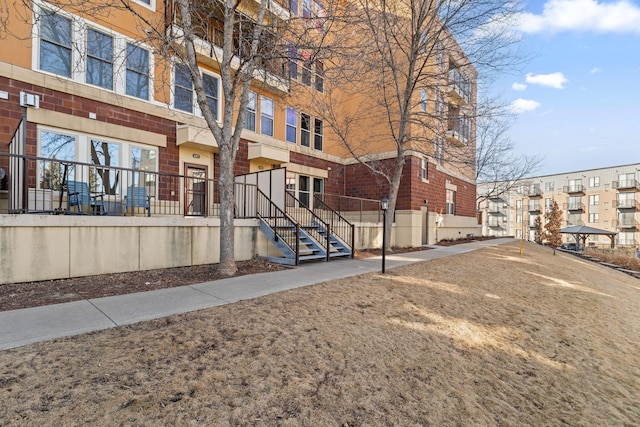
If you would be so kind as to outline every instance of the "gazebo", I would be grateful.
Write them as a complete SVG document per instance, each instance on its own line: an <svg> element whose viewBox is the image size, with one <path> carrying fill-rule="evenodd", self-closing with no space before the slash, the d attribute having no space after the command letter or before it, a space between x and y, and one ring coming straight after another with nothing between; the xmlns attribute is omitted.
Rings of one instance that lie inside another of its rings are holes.
<svg viewBox="0 0 640 427"><path fill-rule="evenodd" d="M561 229L560 233L566 234L570 234L574 236L576 243L576 249L580 249L581 246L584 247L587 239L590 235L607 235L611 240L611 248L615 248L615 242L614 238L619 233L606 230L599 229L587 226L583 226L575 225L577 226L572 226Z"/></svg>

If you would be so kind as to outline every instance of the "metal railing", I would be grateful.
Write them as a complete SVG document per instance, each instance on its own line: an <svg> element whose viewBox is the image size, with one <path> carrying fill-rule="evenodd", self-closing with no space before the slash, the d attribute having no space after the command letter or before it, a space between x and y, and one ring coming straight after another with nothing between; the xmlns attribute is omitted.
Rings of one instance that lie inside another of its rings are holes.
<svg viewBox="0 0 640 427"><path fill-rule="evenodd" d="M316 194L314 197L314 210L320 213L320 216L324 217L325 222L329 224L330 231L338 238L351 250L351 257L353 258L354 254L355 226L334 210L329 206Z"/></svg>
<svg viewBox="0 0 640 427"><path fill-rule="evenodd" d="M640 183L637 180L633 179L627 179L625 180L613 181L612 184L612 188L617 189L627 189L636 188L640 187Z"/></svg>
<svg viewBox="0 0 640 427"><path fill-rule="evenodd" d="M295 255L295 265L299 265L300 243L300 226L294 221L281 209L274 203L260 190L256 188L256 211L257 217L266 222L273 231L277 240L279 240L293 251Z"/></svg>
<svg viewBox="0 0 640 427"><path fill-rule="evenodd" d="M366 222L381 222L382 210L382 206L379 200L368 199L348 196L321 193L316 195L325 205L351 221Z"/></svg>
<svg viewBox="0 0 640 427"><path fill-rule="evenodd" d="M614 200L613 202L613 206L618 209L633 209L640 210L640 204L637 200L633 199L626 199L622 200Z"/></svg>
<svg viewBox="0 0 640 427"><path fill-rule="evenodd" d="M325 248L327 261L329 261L331 248L330 239L330 235L331 231L328 224L312 211L303 203L290 192L286 190L285 195L285 201L286 213L299 224L302 229L314 239L317 243Z"/></svg>
<svg viewBox="0 0 640 427"><path fill-rule="evenodd" d="M585 192L585 188L583 185L579 184L575 184L573 185L563 186L563 192L566 193L583 193Z"/></svg>
<svg viewBox="0 0 640 427"><path fill-rule="evenodd" d="M14 154L0 153L0 164L9 163L8 207L0 209L0 213L18 214L23 213L127 215L149 215L202 216L220 216L220 200L217 181L211 179L112 166L93 164ZM255 217L255 185L240 183L235 183L234 188L236 198L235 217ZM90 204L77 203L78 195L75 191L76 186L86 185L89 191L87 197L95 201ZM250 200L250 202L237 203L238 200Z"/></svg>
<svg viewBox="0 0 640 427"><path fill-rule="evenodd" d="M471 90L471 85L464 75L456 68L453 68L448 71L448 81L450 89L454 91L464 102L469 102Z"/></svg>

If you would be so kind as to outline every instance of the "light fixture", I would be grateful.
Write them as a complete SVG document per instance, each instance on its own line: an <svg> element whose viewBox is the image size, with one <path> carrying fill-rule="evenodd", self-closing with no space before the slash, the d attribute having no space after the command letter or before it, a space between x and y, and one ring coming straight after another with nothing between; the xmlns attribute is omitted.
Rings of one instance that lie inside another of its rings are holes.
<svg viewBox="0 0 640 427"><path fill-rule="evenodd" d="M389 198L385 197L381 200L381 208L384 212L385 211L388 209L388 199Z"/></svg>

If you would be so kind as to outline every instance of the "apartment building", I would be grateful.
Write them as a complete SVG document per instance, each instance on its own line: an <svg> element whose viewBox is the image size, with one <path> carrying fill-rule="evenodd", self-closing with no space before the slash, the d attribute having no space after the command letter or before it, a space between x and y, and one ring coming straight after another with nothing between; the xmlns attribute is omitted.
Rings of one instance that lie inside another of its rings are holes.
<svg viewBox="0 0 640 427"><path fill-rule="evenodd" d="M616 246L639 248L640 234L639 224L640 216L640 163L527 178L507 192L495 191L502 183L478 183L478 197L489 195L480 205L483 235L496 236L512 236L534 241L536 218L540 217L544 225L544 215L554 200L563 211L564 227L582 225L617 233L615 241ZM609 246L611 242L607 235L597 236L589 236L587 244L594 246ZM563 240L568 241L573 237L566 235Z"/></svg>
<svg viewBox="0 0 640 427"><path fill-rule="evenodd" d="M130 7L144 19L144 25L126 9L94 14L37 0L30 7L14 6L0 48L0 166L8 176L0 190L0 213L60 213L73 205L61 189L60 176L77 178L82 172L91 189L103 193L97 211L112 216L142 209L149 217L174 216L194 219L215 217L217 200L215 182L219 169L219 148L200 111L189 74L179 62L163 59L149 41L150 27L164 28L167 34L178 35L174 1L130 0ZM253 84L235 167L236 175L286 168L286 189L311 208L316 195L332 195L345 198L379 200L388 194L388 186L347 153L320 117L303 108L302 96L322 96L332 82L326 78L326 64L319 60L312 61L292 47L290 59L267 63ZM396 211L395 245L416 246L443 238L477 232L473 171L459 171L441 158L444 144L464 145L473 154L475 145L473 123L476 73L472 66L458 67L456 61L465 54L453 43L439 47L438 64L448 77L439 91L416 90L416 109L440 112L444 137L432 136L432 146L408 152ZM209 105L219 121L222 117L222 95L220 65L215 58L221 46L205 41L199 44L198 58ZM320 18L324 12L319 0L272 0L265 19ZM393 142L384 140L375 146L376 161L394 164ZM146 204L131 206L128 187L145 186ZM202 30L209 40L221 40L221 23L213 17L212 25Z"/></svg>

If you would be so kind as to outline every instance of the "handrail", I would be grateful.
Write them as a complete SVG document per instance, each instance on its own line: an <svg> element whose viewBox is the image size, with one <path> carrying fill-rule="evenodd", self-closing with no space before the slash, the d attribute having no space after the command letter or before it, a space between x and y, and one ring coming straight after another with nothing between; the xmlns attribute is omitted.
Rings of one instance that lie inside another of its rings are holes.
<svg viewBox="0 0 640 427"><path fill-rule="evenodd" d="M375 222L380 222L382 210L380 200L362 198L350 196L335 195L335 194L320 193L317 197L321 197L324 203L335 211L343 214L346 212L359 212L359 221L363 223L363 212L375 212L377 221ZM365 204L373 205L371 209L363 209Z"/></svg>
<svg viewBox="0 0 640 427"><path fill-rule="evenodd" d="M298 210L295 215L291 212L287 213L296 220L296 222L301 223L302 228L308 233L321 245L325 247L327 262L330 258L330 238L331 230L328 223L323 220L290 192L285 190L285 207L296 207ZM318 230L318 226L324 227L327 235L323 237ZM321 241L325 240L324 245Z"/></svg>
<svg viewBox="0 0 640 427"><path fill-rule="evenodd" d="M298 223L294 221L282 210L265 195L261 190L257 189L256 213L258 217L266 222L272 229L277 239L279 239L295 253L295 265L299 265L299 256L300 250L299 246L300 236L300 227ZM295 241L295 249L291 247L291 240Z"/></svg>
<svg viewBox="0 0 640 427"><path fill-rule="evenodd" d="M321 200L317 193L314 197L314 207L322 209L323 213L328 213L330 216L330 230L351 250L351 258L355 257L354 256L355 226Z"/></svg>

